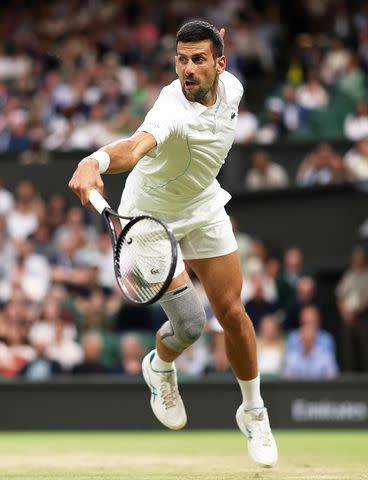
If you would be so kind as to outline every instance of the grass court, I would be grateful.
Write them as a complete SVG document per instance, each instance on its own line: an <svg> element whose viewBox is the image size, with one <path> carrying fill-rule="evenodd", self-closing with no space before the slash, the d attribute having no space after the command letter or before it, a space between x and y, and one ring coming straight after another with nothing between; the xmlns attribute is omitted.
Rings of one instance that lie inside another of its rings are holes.
<svg viewBox="0 0 368 480"><path fill-rule="evenodd" d="M165 431L151 432L136 432L32 433L0 433L0 479L9 480L143 480L306 480L368 480L368 433L347 431L276 431L275 436L278 443L280 459L278 466L271 469L260 468L252 463L246 452L246 439L239 431L176 432Z"/></svg>

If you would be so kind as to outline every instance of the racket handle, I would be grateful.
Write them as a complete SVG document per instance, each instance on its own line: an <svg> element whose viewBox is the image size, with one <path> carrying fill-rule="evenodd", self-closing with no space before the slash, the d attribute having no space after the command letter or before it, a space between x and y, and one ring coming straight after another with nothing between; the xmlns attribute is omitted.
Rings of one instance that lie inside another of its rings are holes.
<svg viewBox="0 0 368 480"><path fill-rule="evenodd" d="M91 189L89 195L89 200L90 202L97 211L101 214L105 208L110 208L110 206L100 193L95 189Z"/></svg>

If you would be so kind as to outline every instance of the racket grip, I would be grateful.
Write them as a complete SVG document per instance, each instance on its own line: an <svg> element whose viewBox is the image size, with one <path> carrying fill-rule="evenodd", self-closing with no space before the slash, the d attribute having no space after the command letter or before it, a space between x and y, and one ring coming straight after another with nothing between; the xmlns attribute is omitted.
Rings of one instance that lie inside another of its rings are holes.
<svg viewBox="0 0 368 480"><path fill-rule="evenodd" d="M101 214L105 208L110 208L110 206L100 193L95 189L91 189L89 195L89 200L90 202L97 211Z"/></svg>

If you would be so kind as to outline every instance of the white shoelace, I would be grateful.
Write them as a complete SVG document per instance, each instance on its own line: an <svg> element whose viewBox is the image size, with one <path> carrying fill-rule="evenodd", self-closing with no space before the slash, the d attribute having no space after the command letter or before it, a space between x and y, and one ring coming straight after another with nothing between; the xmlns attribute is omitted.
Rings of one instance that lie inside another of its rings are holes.
<svg viewBox="0 0 368 480"><path fill-rule="evenodd" d="M162 402L166 409L168 409L176 406L178 392L175 380L174 371L166 374L162 374L161 379L161 384L160 386Z"/></svg>
<svg viewBox="0 0 368 480"><path fill-rule="evenodd" d="M261 440L263 446L267 446L267 447L271 446L271 431L268 425L267 419L264 414L262 414L262 418L258 417L260 418L255 417L254 419L254 423L256 430L256 434Z"/></svg>

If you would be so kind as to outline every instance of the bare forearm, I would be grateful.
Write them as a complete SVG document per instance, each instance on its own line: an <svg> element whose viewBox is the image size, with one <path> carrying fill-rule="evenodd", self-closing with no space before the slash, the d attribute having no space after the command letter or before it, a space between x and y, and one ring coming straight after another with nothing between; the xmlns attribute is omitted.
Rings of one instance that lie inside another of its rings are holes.
<svg viewBox="0 0 368 480"><path fill-rule="evenodd" d="M120 139L99 149L108 153L110 157L110 164L108 170L104 173L112 174L124 172L131 170L137 162L137 156L135 150L136 144L130 139Z"/></svg>
<svg viewBox="0 0 368 480"><path fill-rule="evenodd" d="M110 157L110 164L108 170L104 173L118 173L131 170L142 157L148 153L148 151L156 146L156 142L152 136L144 132L138 132L131 137L126 139L121 139L116 141L101 148L100 150L107 152Z"/></svg>

